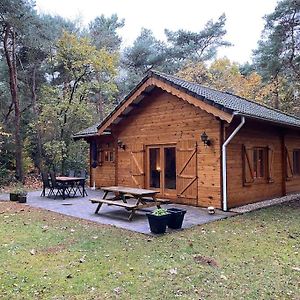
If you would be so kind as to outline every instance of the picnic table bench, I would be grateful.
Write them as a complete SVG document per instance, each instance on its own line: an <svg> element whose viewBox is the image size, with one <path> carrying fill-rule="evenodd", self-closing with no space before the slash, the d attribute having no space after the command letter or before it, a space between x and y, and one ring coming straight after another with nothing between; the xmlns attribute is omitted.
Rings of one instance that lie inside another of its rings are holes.
<svg viewBox="0 0 300 300"><path fill-rule="evenodd" d="M128 219L131 221L135 214L136 210L145 209L143 208L151 207L155 206L159 208L162 203L168 203L168 200L160 199L155 198L158 191L144 189L134 188L119 186L112 186L108 187L104 187L100 188L105 192L103 198L94 198L90 199L91 203L99 203L94 213L97 214L101 208L102 204L112 205L120 207L124 207L126 210L131 211L131 213ZM115 195L111 198L107 199L108 193L112 193ZM134 199L134 202L128 203L127 199Z"/></svg>

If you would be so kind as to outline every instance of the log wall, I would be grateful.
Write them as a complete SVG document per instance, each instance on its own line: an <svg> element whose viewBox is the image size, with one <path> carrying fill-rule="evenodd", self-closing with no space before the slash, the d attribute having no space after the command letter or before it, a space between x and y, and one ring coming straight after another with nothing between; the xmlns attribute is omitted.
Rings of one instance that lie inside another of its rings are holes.
<svg viewBox="0 0 300 300"><path fill-rule="evenodd" d="M195 202L187 200L183 202L176 198L172 201L200 206L214 205L216 207L220 207L221 203L220 196L220 122L212 115L199 109L188 103L160 89L154 89L150 96L145 97L138 107L130 114L113 130L113 134L116 138L121 140L126 146L125 151L119 149L118 154L118 166L117 171L118 185L133 186L134 184L131 174L131 166L132 160L130 150L136 148L136 144L148 145L171 144L179 143L179 141L195 141L197 144L197 170L198 178L197 182L198 190L198 198ZM212 141L212 146L206 148L201 141L200 136L204 130Z"/></svg>
<svg viewBox="0 0 300 300"><path fill-rule="evenodd" d="M292 149L300 149L300 136L294 131L277 127L262 123L247 120L244 126L233 139L228 146L227 149L228 203L229 208L276 197L280 197L288 193L300 192L300 176L294 176L290 180L286 180L286 163L285 148L287 145L290 150L290 154L292 157ZM272 179L270 183L267 179L254 181L252 184L245 185L243 181L243 146L252 147L271 147L273 152L272 171ZM226 137L230 134L237 125L236 123L229 126L226 130Z"/></svg>

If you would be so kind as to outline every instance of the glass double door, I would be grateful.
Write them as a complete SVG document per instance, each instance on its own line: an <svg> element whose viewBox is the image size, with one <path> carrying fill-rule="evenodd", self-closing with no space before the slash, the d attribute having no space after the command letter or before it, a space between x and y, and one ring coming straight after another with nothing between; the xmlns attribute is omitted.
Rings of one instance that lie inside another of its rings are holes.
<svg viewBox="0 0 300 300"><path fill-rule="evenodd" d="M176 149L175 145L161 145L157 146L147 146L147 187L150 189L154 189L159 191L161 195L169 197L176 196Z"/></svg>

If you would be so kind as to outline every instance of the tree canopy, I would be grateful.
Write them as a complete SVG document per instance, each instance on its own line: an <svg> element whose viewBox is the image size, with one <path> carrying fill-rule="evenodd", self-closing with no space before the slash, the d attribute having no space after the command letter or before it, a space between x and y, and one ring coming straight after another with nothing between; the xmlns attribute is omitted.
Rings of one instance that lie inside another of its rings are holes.
<svg viewBox="0 0 300 300"><path fill-rule="evenodd" d="M258 44L258 48L254 52L254 63L257 70L263 77L266 82L271 82L276 86L273 97L273 105L277 108L284 108L293 110L292 107L298 107L294 112L299 113L298 104L295 106L294 100L299 99L300 85L300 2L296 0L282 0L277 5L274 12L265 17L265 25L262 37Z"/></svg>
<svg viewBox="0 0 300 300"><path fill-rule="evenodd" d="M165 28L165 39L159 40L150 29L142 28L139 34L132 44L124 48L119 32L125 25L126 20L121 19L115 14L108 17L101 13L85 27L62 17L37 13L34 2L29 0L1 0L0 6L0 184L15 178L22 181L27 173L38 169L51 168L64 173L67 169L80 166L84 167L87 159L87 143L73 141L72 134L103 119L150 69L178 75L186 79L263 103L300 115L300 3L296 0L280 0L274 11L265 17L265 26L257 46L253 53L253 61L241 65L226 58L218 58L219 48L232 46L226 37L226 17L223 13L217 20L208 20L206 24L195 32L182 29L174 31Z"/></svg>

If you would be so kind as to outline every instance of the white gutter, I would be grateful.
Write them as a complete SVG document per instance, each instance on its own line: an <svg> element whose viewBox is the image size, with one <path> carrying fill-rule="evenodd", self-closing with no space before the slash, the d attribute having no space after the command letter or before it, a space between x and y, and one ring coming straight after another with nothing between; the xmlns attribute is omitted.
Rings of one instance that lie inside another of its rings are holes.
<svg viewBox="0 0 300 300"><path fill-rule="evenodd" d="M223 192L223 210L226 211L227 211L227 170L226 151L226 147L232 139L237 133L244 124L245 122L245 118L243 115L241 118L241 122L222 145L222 170Z"/></svg>

